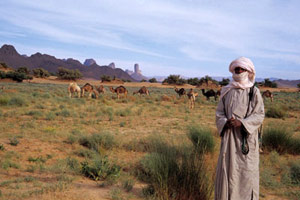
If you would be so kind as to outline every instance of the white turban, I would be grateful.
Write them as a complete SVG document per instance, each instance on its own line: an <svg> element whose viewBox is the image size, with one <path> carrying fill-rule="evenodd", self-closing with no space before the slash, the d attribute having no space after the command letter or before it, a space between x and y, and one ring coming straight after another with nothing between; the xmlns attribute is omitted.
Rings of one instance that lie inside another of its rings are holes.
<svg viewBox="0 0 300 200"><path fill-rule="evenodd" d="M239 67L244 69L247 70L248 74L248 81L244 82L238 82L234 80L231 81L227 86L223 87L221 93L221 97L223 97L230 89L235 88L239 88L244 89L249 88L253 86L255 82L255 69L254 65L250 59L245 57L241 57L232 61L230 65L229 66L229 71L234 74L234 71L236 67Z"/></svg>

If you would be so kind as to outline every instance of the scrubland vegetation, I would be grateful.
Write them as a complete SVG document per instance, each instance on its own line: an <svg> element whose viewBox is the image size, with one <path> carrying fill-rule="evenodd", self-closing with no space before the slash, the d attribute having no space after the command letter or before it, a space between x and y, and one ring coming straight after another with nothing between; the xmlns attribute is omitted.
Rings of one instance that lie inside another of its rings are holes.
<svg viewBox="0 0 300 200"><path fill-rule="evenodd" d="M215 111L217 102L212 99L208 102L202 94L197 98L194 110L190 110L187 98L179 99L173 88L149 88L151 96L131 96L132 92L138 89L134 87L129 87L128 99L116 99L116 95L109 92L100 95L98 99L78 98L68 98L67 85L17 83L1 83L5 88L0 94L0 199L111 199L115 200L130 199L191 199L204 200L213 198L213 184L220 143L215 124ZM300 199L300 93L277 92L273 103L267 98L265 105L266 116L263 127L262 149L260 168L260 199Z"/></svg>

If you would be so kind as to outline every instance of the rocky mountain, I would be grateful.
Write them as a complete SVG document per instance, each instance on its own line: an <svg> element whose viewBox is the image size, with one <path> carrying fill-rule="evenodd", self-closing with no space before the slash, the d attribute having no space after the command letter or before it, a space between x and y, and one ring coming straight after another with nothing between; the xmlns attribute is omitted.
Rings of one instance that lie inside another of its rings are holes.
<svg viewBox="0 0 300 200"><path fill-rule="evenodd" d="M279 88L288 87L297 88L297 84L300 84L300 80L287 80L277 79L279 80L275 80L275 81L277 84Z"/></svg>
<svg viewBox="0 0 300 200"><path fill-rule="evenodd" d="M90 65L88 67L84 65L77 60L71 58L67 59L58 59L53 56L45 54L36 53L28 57L25 57L19 54L16 50L12 45L3 45L0 49L0 62L6 63L9 66L15 69L19 67L26 67L30 69L39 68L43 68L53 73L57 72L58 67L63 67L69 69L73 69L71 70L77 69L83 74L84 78L88 78L99 79L103 75L107 75L112 77L116 77L120 79L135 81L136 80L121 69L117 68L113 69L107 66L100 66L95 63L92 63L90 59L89 63Z"/></svg>
<svg viewBox="0 0 300 200"><path fill-rule="evenodd" d="M134 72L130 71L131 70L126 70L127 73L134 79L139 81L144 80L148 80L148 78L142 75L141 71L138 64L135 64L134 67Z"/></svg>
<svg viewBox="0 0 300 200"><path fill-rule="evenodd" d="M97 64L95 60L93 59L86 59L84 62L85 67L86 66L90 66L94 64Z"/></svg>
<svg viewBox="0 0 300 200"><path fill-rule="evenodd" d="M115 63L113 62L111 63L107 66L113 69L117 68L115 67Z"/></svg>

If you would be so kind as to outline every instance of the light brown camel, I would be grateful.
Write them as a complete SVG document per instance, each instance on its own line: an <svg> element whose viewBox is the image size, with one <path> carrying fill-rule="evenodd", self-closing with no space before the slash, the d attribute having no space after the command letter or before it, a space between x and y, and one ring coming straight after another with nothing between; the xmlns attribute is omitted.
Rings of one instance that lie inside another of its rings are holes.
<svg viewBox="0 0 300 200"><path fill-rule="evenodd" d="M127 98L128 91L124 86L120 86L114 89L113 87L109 87L111 92L114 93L118 94L117 95L118 100L119 99L119 95L123 93L125 98Z"/></svg>
<svg viewBox="0 0 300 200"><path fill-rule="evenodd" d="M103 95L106 91L106 90L103 85L98 86L100 87L96 87L96 89L98 92L99 93L103 93Z"/></svg>
<svg viewBox="0 0 300 200"><path fill-rule="evenodd" d="M180 97L186 95L186 92L184 88L177 89L179 88L175 87L174 89L175 91L179 96Z"/></svg>
<svg viewBox="0 0 300 200"><path fill-rule="evenodd" d="M189 101L190 109L193 109L195 105L195 101L197 96L198 96L198 93L196 92L191 88L189 92L187 94Z"/></svg>
<svg viewBox="0 0 300 200"><path fill-rule="evenodd" d="M262 97L265 99L267 97L271 99L271 102L273 102L273 98L274 96L272 92L268 90L267 90L263 92Z"/></svg>
<svg viewBox="0 0 300 200"><path fill-rule="evenodd" d="M98 99L98 93L91 84L87 83L81 88L81 97L84 97L84 93L87 92L89 93L88 97L90 98L92 97L92 93L94 93L96 99L97 97Z"/></svg>
<svg viewBox="0 0 300 200"><path fill-rule="evenodd" d="M148 89L144 86L142 87L137 91L133 92L133 96L134 95L138 93L140 95L144 94L149 95L150 94Z"/></svg>
<svg viewBox="0 0 300 200"><path fill-rule="evenodd" d="M69 97L72 98L72 94L77 93L78 98L80 98L81 90L79 86L78 86L76 82L73 82L69 84L68 89Z"/></svg>

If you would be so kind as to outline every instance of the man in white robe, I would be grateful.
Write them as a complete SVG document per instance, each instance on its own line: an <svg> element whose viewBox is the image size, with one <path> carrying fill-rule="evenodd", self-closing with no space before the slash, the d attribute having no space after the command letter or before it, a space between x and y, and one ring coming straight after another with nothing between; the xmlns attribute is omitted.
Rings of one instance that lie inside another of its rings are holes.
<svg viewBox="0 0 300 200"><path fill-rule="evenodd" d="M253 64L250 59L243 57L233 60L229 67L229 71L233 74L233 80L226 86L222 88L220 101L219 101L216 112L216 121L218 132L221 137L221 146L216 173L215 188L215 200L255 200L259 199L259 151L258 130L262 123L264 118L264 104L259 89L253 86L255 82L255 69ZM242 127L247 136L246 137L249 149L249 153L242 153L242 136L241 131ZM248 111L249 93L252 87L253 95L251 99Z"/></svg>

